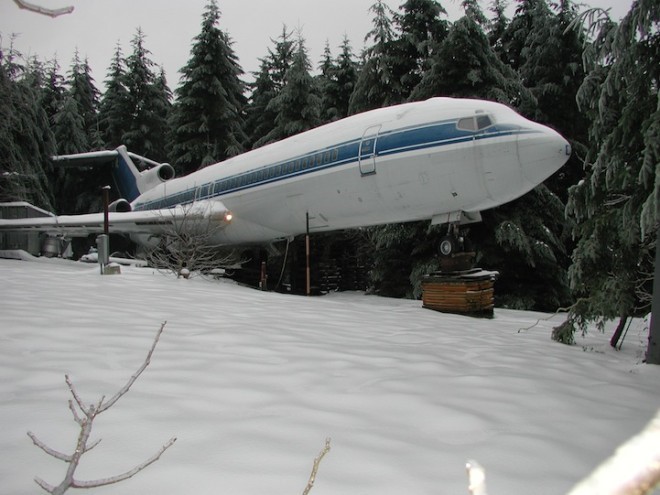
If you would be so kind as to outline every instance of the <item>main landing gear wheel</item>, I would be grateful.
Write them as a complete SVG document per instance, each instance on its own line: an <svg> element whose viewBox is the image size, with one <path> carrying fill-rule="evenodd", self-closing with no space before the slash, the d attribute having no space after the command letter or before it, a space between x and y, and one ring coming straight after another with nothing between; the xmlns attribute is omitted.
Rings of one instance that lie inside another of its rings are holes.
<svg viewBox="0 0 660 495"><path fill-rule="evenodd" d="M454 255L458 250L458 241L456 237L452 235L446 235L441 239L438 247L439 253L441 257L450 257Z"/></svg>
<svg viewBox="0 0 660 495"><path fill-rule="evenodd" d="M450 226L448 233L440 239L438 246L438 250L441 272L456 272L469 270L473 268L475 259L475 253L470 250L470 244L466 237L466 232L460 232L457 226Z"/></svg>

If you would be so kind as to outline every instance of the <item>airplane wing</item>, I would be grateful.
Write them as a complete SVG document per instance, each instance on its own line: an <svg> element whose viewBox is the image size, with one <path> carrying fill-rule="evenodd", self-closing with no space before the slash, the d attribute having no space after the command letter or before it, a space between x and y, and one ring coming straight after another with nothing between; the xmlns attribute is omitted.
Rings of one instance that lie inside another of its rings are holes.
<svg viewBox="0 0 660 495"><path fill-rule="evenodd" d="M170 232L174 229L184 228L191 230L198 228L203 228L211 223L216 227L228 224L231 220L231 213L219 200L188 205L180 205L173 208L155 210L124 212L109 212L109 232L121 234L146 234L157 235ZM104 213L94 213L92 214L53 216L32 218L10 219L0 219L0 232L42 232L50 234L59 234L71 237L81 237L96 233L104 233Z"/></svg>

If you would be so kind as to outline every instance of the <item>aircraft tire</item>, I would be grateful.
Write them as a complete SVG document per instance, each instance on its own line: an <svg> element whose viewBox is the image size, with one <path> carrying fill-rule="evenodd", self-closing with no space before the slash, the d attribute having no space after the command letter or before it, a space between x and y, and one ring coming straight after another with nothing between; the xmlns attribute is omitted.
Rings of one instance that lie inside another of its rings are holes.
<svg viewBox="0 0 660 495"><path fill-rule="evenodd" d="M450 235L445 235L440 241L438 248L439 253L441 257L450 257L455 254L458 248L457 240L454 236Z"/></svg>

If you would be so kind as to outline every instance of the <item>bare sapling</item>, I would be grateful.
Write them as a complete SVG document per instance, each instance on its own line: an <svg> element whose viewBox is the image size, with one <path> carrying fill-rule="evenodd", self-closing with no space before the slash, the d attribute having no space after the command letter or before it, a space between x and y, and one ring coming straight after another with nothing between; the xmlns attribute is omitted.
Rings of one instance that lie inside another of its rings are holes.
<svg viewBox="0 0 660 495"><path fill-rule="evenodd" d="M211 207L205 208L196 204L179 207L184 211L177 219L169 219L167 212L163 213L164 219L169 221L163 222L162 231L153 239L158 239L158 244L149 249L145 253L145 258L149 265L159 270L174 273L177 277L190 278L196 275L210 272L214 269L231 263L233 258L218 246L214 239L225 226L224 216L226 212L223 210L219 213Z"/></svg>
<svg viewBox="0 0 660 495"><path fill-rule="evenodd" d="M69 376L65 374L65 380L72 397L68 403L74 419L80 429L74 452L70 454L66 454L51 448L38 439L31 431L27 433L35 445L51 456L68 464L68 468L64 478L58 485L53 485L36 476L35 482L48 493L55 495L62 495L70 488L93 488L113 484L130 478L151 464L158 460L165 451L175 443L177 437L173 437L167 442L150 458L125 473L106 478L88 481L82 481L75 479L75 472L83 455L93 449L100 443L100 439L92 442L90 441L94 420L102 413L110 408L129 391L131 387L150 363L151 358L166 324L163 322L155 337L151 347L143 363L122 388L112 397L106 401L104 395L98 402L86 404L81 398Z"/></svg>
<svg viewBox="0 0 660 495"><path fill-rule="evenodd" d="M61 8L53 9L48 8L22 0L14 0L14 1L20 9L24 9L33 12L44 15L49 16L54 18L62 15L69 14L74 10L74 6L69 6Z"/></svg>

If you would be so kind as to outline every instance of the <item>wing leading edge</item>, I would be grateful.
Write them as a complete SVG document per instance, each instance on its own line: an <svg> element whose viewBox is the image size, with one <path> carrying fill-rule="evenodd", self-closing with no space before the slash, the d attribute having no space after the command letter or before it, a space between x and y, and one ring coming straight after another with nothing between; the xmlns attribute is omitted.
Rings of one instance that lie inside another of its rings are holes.
<svg viewBox="0 0 660 495"><path fill-rule="evenodd" d="M121 234L149 234L154 235L165 234L185 225L189 229L193 223L203 228L212 222L215 226L223 227L231 221L231 214L222 202L216 200L211 202L205 202L165 209L128 212L110 212L108 218L109 232ZM94 213L93 214L71 215L16 219L0 219L0 232L27 232L32 231L63 235L71 237L82 237L91 234L104 233L104 213Z"/></svg>

